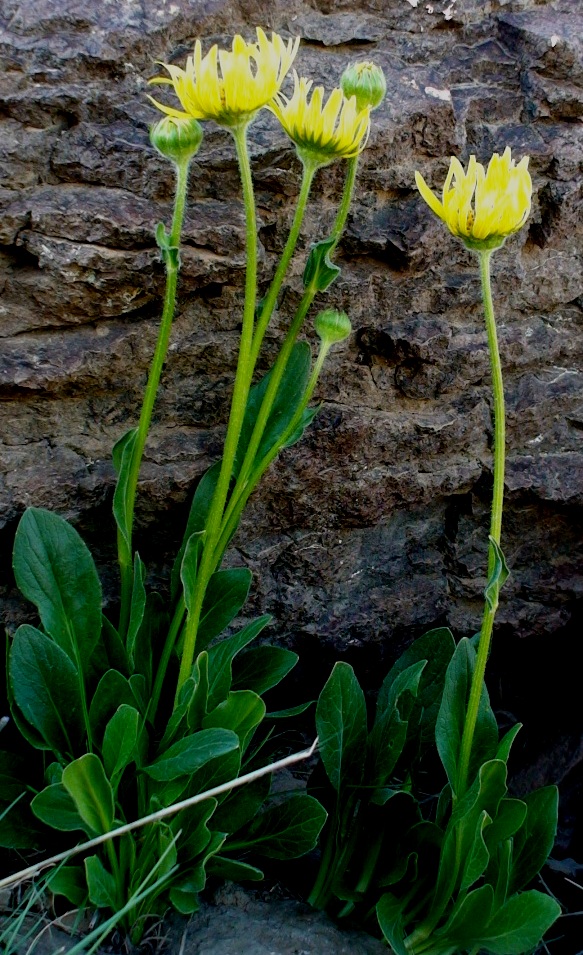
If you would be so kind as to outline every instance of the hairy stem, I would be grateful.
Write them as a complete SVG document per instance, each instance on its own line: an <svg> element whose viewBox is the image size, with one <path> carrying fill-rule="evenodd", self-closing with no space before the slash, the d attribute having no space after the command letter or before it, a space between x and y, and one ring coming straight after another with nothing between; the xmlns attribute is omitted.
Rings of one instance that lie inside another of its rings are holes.
<svg viewBox="0 0 583 955"><path fill-rule="evenodd" d="M205 592L214 569L213 562L214 549L220 532L221 522L229 490L234 461L247 402L253 370L250 357L253 338L257 275L257 235L255 205L246 136L246 125L232 129L235 142L241 177L246 220L246 238L247 262L243 319L238 362L230 413L220 472L207 521L205 542L196 584L194 599L187 618L184 643L176 693L176 701L183 684L190 674L195 654L196 638Z"/></svg>
<svg viewBox="0 0 583 955"><path fill-rule="evenodd" d="M166 256L166 285L164 302L159 334L146 387L129 474L127 491L128 513L128 543L118 528L118 550L121 578L121 604L119 629L122 636L125 635L129 621L133 583L133 555L132 536L137 485L143 454L148 435L153 410L169 340L174 315L179 264L178 254ZM188 180L188 161L176 165L176 187L174 209L169 244L171 249L178 249L183 222Z"/></svg>

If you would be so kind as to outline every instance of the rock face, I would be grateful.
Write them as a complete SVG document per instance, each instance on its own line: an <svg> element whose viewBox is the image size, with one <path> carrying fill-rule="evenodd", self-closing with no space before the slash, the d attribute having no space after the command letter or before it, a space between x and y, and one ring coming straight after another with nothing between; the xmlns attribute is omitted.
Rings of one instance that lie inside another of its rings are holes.
<svg viewBox="0 0 583 955"><path fill-rule="evenodd" d="M411 637L446 621L461 635L477 628L482 600L491 474L490 380L476 263L431 215L412 185L415 168L439 189L451 154L487 159L494 149L530 154L535 196L530 224L494 257L493 277L508 408L508 468L504 547L513 574L503 593L498 629L513 649L511 659L496 651L506 710L505 685L521 687L534 655L544 669L550 656L570 653L581 615L583 465L582 190L583 17L577 1L393 0L172 0L100 0L4 0L0 14L0 204L0 397L0 518L6 555L20 514L29 504L50 507L71 518L92 545L114 592L111 446L136 420L159 317L164 275L152 234L156 222L169 219L173 187L170 167L149 147L148 126L157 116L144 95L156 60L183 62L195 35L224 42L236 31L250 34L256 24L303 38L296 68L330 88L352 58L374 58L387 74L387 99L375 115L339 260L343 274L319 302L347 309L356 331L332 355L318 389L322 407L306 439L283 455L250 504L231 559L251 566L256 582L249 612L273 612L276 634L306 651L317 672L339 653L374 671L371 684ZM236 356L244 277L244 220L230 135L210 124L192 172L177 317L143 472L139 510L143 555L158 576L179 541L187 504L198 477L220 453ZM272 116L263 113L250 133L258 205L262 281L267 284L284 243L300 181L296 155ZM265 369L297 300L306 247L331 227L342 182L341 166L322 170L282 306L267 337ZM566 750L546 776L560 777L580 760L581 720L558 722L550 742L567 739ZM11 626L20 612L6 556L3 564L5 618ZM557 693L565 695L564 670L556 666Z"/></svg>

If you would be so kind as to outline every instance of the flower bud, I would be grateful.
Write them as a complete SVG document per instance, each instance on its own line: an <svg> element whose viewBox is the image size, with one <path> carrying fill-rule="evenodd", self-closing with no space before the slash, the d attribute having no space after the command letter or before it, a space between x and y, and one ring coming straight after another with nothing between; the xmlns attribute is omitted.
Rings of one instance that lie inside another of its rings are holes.
<svg viewBox="0 0 583 955"><path fill-rule="evenodd" d="M326 309L317 314L314 320L314 327L323 344L328 345L344 340L349 336L352 330L351 323L346 313L337 311L333 309Z"/></svg>
<svg viewBox="0 0 583 955"><path fill-rule="evenodd" d="M368 107L374 109L380 105L386 93L386 82L382 69L369 61L363 61L351 65L345 70L341 78L340 85L346 98L355 97L358 111Z"/></svg>
<svg viewBox="0 0 583 955"><path fill-rule="evenodd" d="M165 157L177 164L188 163L198 151L203 137L202 126L195 119L183 119L166 116L155 124L150 131L150 139L153 146Z"/></svg>

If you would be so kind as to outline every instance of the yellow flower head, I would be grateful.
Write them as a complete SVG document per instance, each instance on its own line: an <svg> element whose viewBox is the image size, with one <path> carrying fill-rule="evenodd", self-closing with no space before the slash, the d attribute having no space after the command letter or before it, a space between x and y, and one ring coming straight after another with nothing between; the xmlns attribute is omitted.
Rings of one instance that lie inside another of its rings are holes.
<svg viewBox="0 0 583 955"><path fill-rule="evenodd" d="M452 157L443 189L443 197L441 202L428 187L420 174L415 172L416 184L422 196L435 214L443 220L453 235L460 237L471 248L494 248L502 244L507 236L519 230L527 219L531 205L532 183L528 168L528 157L524 157L516 166L511 157L511 149L507 147L502 156L494 152L486 170L471 155L466 173L457 158Z"/></svg>
<svg viewBox="0 0 583 955"><path fill-rule="evenodd" d="M153 103L163 112L172 117L205 120L212 119L224 126L235 126L249 121L259 109L267 105L277 93L297 53L300 38L286 42L274 32L270 41L261 29L257 27L257 43L248 43L239 35L234 36L232 50L219 50L216 43L203 58L200 39L195 41L194 55L188 57L185 70L170 64L163 64L171 77L155 77L149 82L172 85L182 107L182 111L162 104L150 97Z"/></svg>
<svg viewBox="0 0 583 955"><path fill-rule="evenodd" d="M316 161L318 165L324 165L341 158L350 158L359 154L367 143L370 126L370 107L358 110L354 96L347 99L340 88L334 89L324 105L324 89L319 86L314 88L309 99L312 81L299 77L294 69L294 90L291 100L279 93L267 107L277 116L285 130L296 145L300 156L305 161Z"/></svg>

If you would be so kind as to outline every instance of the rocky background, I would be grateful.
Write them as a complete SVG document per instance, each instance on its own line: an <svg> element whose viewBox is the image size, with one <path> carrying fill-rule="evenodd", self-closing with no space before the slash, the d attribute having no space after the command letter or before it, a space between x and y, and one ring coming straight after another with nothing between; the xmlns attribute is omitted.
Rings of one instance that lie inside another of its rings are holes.
<svg viewBox="0 0 583 955"><path fill-rule="evenodd" d="M254 588L249 613L272 612L275 635L302 652L301 698L316 692L336 656L352 661L371 689L406 643L432 625L448 623L458 635L474 632L480 619L491 481L490 379L476 262L427 210L413 186L414 169L440 188L451 154L487 160L494 149L530 155L535 197L530 224L494 257L494 284L508 405L507 503L503 544L513 575L503 590L490 687L503 719L528 722L517 764L519 790L550 780L563 782L565 847L575 825L572 813L583 774L580 668L575 663L581 635L583 456L582 304L583 15L578 2L522 0L277 0L4 0L0 9L0 468L1 576L4 619L11 628L23 614L9 569L12 540L20 514L29 503L52 508L73 520L96 554L110 599L115 599L112 444L136 420L160 313L164 274L153 237L155 222L169 219L173 188L171 169L149 146L148 126L157 116L144 95L158 59L182 64L197 35L226 44L235 31L251 36L256 25L303 38L296 68L330 88L354 58L372 58L384 68L389 93L375 117L339 259L343 274L320 302L345 308L353 321L354 335L332 355L318 390L322 408L307 438L284 454L252 501L230 558L253 568ZM230 135L209 123L192 175L177 317L141 481L138 546L155 579L162 578L179 540L190 497L200 474L219 456L236 357L244 274L244 220ZM263 113L250 133L258 204L262 282L268 283L290 222L300 177L296 154L272 116ZM337 165L322 171L286 295L268 336L263 364L267 368L299 294L305 249L332 224L344 171Z"/></svg>

